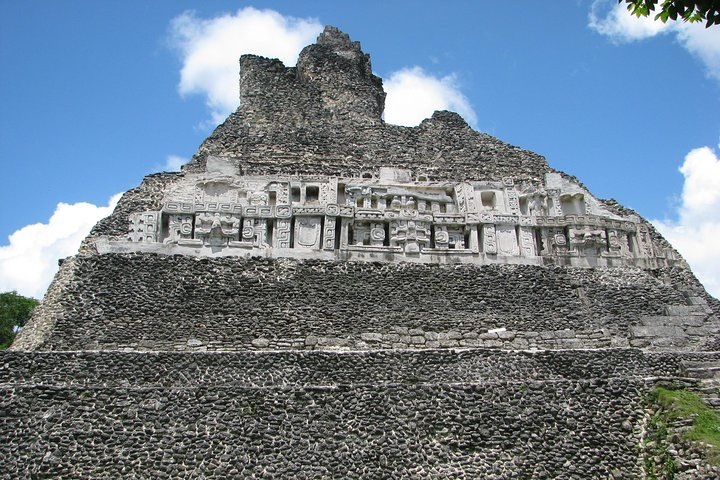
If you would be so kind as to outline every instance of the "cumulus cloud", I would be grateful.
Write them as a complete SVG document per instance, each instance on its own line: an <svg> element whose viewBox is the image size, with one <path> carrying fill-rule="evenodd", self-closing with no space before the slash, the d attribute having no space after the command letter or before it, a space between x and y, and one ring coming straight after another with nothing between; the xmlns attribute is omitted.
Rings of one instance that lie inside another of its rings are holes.
<svg viewBox="0 0 720 480"><path fill-rule="evenodd" d="M647 17L636 18L628 11L624 3L620 4L613 0L594 0L589 17L589 27L610 38L613 42L620 43L642 40L661 34L667 34L674 35L677 42L690 53L701 61L705 67L708 76L720 80L720 29L714 28L705 28L703 22L692 23L680 21L669 21L665 23L654 19L654 13Z"/></svg>
<svg viewBox="0 0 720 480"><path fill-rule="evenodd" d="M174 155L167 156L165 164L162 171L175 172L180 171L181 167L189 161L187 158L182 157Z"/></svg>
<svg viewBox="0 0 720 480"><path fill-rule="evenodd" d="M679 170L685 178L681 201L678 211L678 221L658 220L651 221L658 229L685 258L699 279L713 296L720 299L720 250L717 243L720 238L720 159L715 151L707 146L690 151Z"/></svg>
<svg viewBox="0 0 720 480"><path fill-rule="evenodd" d="M182 58L181 79L178 87L181 94L203 94L216 125L237 108L239 101L238 83L239 57L243 54L254 54L279 59L287 65L294 65L302 48L313 42L323 28L317 19L286 17L272 10L260 10L248 6L236 12L209 19L198 18L193 12L185 12L171 21L171 44L180 51Z"/></svg>
<svg viewBox="0 0 720 480"><path fill-rule="evenodd" d="M172 154L167 156L164 164L160 165L156 165L153 169L154 172L179 172L182 166L190 160L187 158Z"/></svg>
<svg viewBox="0 0 720 480"><path fill-rule="evenodd" d="M58 268L58 260L77 253L80 243L88 234L96 222L112 213L121 195L116 193L109 201L107 206L98 206L83 202L73 204L59 203L55 211L47 223L39 223L26 226L10 235L8 245L0 246L0 291L16 291L20 294L41 299Z"/></svg>
<svg viewBox="0 0 720 480"><path fill-rule="evenodd" d="M470 103L460 90L455 75L437 77L427 73L420 67L415 66L411 68L405 68L391 74L384 84L387 95L384 117L386 122L399 125L412 126L418 125L423 119L430 117L435 110L450 110L455 111L465 118L471 126L477 126L477 116Z"/></svg>
<svg viewBox="0 0 720 480"><path fill-rule="evenodd" d="M301 49L313 42L323 27L317 19L286 17L273 10L258 10L248 6L234 13L208 19L200 19L192 12L185 12L171 21L171 44L181 53L182 65L178 89L182 95L193 94L204 95L211 114L211 120L200 124L204 129L218 124L238 107L238 58L243 54L255 54L279 59L287 65L295 65ZM389 123L411 126L417 125L436 110L450 109L459 112L471 125L476 126L477 117L468 100L461 92L454 75L439 77L426 73L419 67L403 68L391 74L385 85L387 95L385 119Z"/></svg>

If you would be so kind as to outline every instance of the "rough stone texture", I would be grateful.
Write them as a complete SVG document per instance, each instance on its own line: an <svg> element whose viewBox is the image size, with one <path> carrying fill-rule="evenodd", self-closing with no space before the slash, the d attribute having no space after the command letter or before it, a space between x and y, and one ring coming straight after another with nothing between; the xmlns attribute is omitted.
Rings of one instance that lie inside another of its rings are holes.
<svg viewBox="0 0 720 480"><path fill-rule="evenodd" d="M696 362L711 362L720 359L719 352L686 354L670 352L643 352L637 349L620 348L603 350L507 351L494 349L342 352L323 351L305 352L238 352L216 353L130 352L6 352L0 364L0 384L34 385L76 387L120 387L132 385L138 388L186 388L204 386L267 387L280 384L294 386L313 385L317 386L365 384L372 385L432 383L470 383L523 382L527 380L548 381L621 378L687 377L685 363L690 359Z"/></svg>
<svg viewBox="0 0 720 480"><path fill-rule="evenodd" d="M640 415L638 407L645 385L641 381L621 379L608 381L534 382L487 385L413 385L310 387L247 389L241 387L176 389L15 387L11 392L0 388L6 460L3 471L11 478L317 478L609 478L639 478L637 447L638 433L623 426L636 424Z"/></svg>
<svg viewBox="0 0 720 480"><path fill-rule="evenodd" d="M0 427L4 433L5 473L10 478L130 478L225 478L230 477L333 478L641 478L642 393L654 382L653 375L678 375L681 361L675 354L645 354L635 349L594 352L505 352L477 350L465 352L378 352L335 354L325 352L236 354L108 353L5 353L0 374Z"/></svg>
<svg viewBox="0 0 720 480"><path fill-rule="evenodd" d="M203 349L216 350L256 348L357 347L360 340L372 347L412 346L425 347L488 346L562 348L625 345L635 337L646 338L655 327L645 325L649 320L676 321L673 330L693 336L693 350L717 334L717 320L707 305L696 307L706 313L682 317L665 315L667 307L684 306L688 302L682 291L656 278L671 273L633 269L590 269L550 268L521 265L458 266L222 258L200 258L139 254L111 254L75 258L71 278L61 281L69 284L54 304L52 335L34 341L30 329L12 348L64 350L91 349ZM335 346L324 341L329 337L337 340ZM498 327L509 331L487 334ZM266 338L267 343L251 342Z"/></svg>
<svg viewBox="0 0 720 480"><path fill-rule="evenodd" d="M104 219L100 220L93 228L90 235L86 241L86 244L96 237L102 235L117 236L126 234L128 226L128 216L133 212L156 209L163 197L165 189L175 182L182 179L183 173L172 173L164 172L146 176L142 181L141 185L124 193L112 214ZM84 252L93 252L86 248Z"/></svg>
<svg viewBox="0 0 720 480"><path fill-rule="evenodd" d="M0 455L4 460L1 478L342 478L643 479L647 392L658 383L694 388L712 405L720 405L720 302L709 296L665 240L647 223L642 247L649 257L679 261L672 267L579 268L547 265L374 263L324 260L165 255L149 253L98 253L99 237L120 238L128 235L128 215L159 210L168 192L179 190L186 178L204 172L209 155L225 157L236 175L292 174L350 176L381 167L399 167L437 180L536 183L552 170L542 157L472 130L456 113L438 112L414 129L385 124L381 119L384 97L381 80L373 75L368 56L342 32L329 27L316 43L303 51L295 69L255 55L241 57L240 108L211 134L182 173L150 175L124 195L113 214L97 224L76 257L66 259L44 300L9 352L0 352ZM608 199L600 205L615 216L630 217L636 213ZM700 466L681 478L706 478L711 469ZM556 181L581 183L564 173Z"/></svg>
<svg viewBox="0 0 720 480"><path fill-rule="evenodd" d="M511 176L521 178L540 178L549 168L543 157L504 143L492 137L473 131L458 114L450 112L438 112L418 127L412 128L385 124L381 119L384 97L381 80L372 74L368 56L361 51L359 42L351 42L346 34L327 29L317 42L301 51L297 67L288 68L278 61L245 54L240 61L240 108L215 130L202 145L187 170L203 169L208 154L237 157L244 173L258 174L299 172L316 174L337 175L343 172L362 171L379 166L397 166L411 169L435 178L452 179L478 179Z"/></svg>

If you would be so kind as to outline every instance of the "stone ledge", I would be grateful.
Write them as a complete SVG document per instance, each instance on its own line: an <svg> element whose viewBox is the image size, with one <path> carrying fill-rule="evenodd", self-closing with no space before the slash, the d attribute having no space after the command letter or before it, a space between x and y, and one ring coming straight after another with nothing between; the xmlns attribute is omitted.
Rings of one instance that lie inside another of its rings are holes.
<svg viewBox="0 0 720 480"><path fill-rule="evenodd" d="M238 257L243 258L310 259L332 261L352 261L394 263L491 265L496 264L545 266L563 266L590 269L600 267L614 268L633 267L648 269L662 267L683 266L681 261L653 258L573 257L509 256L464 250L432 250L426 255L408 255L365 247L354 246L346 250L307 250L284 248L256 247L244 248L219 248L207 246L148 243L113 240L107 237L98 237L95 242L97 252L102 255L109 254L147 253L170 256L177 255L213 258Z"/></svg>
<svg viewBox="0 0 720 480"><path fill-rule="evenodd" d="M47 385L171 386L233 385L261 386L311 384L406 383L430 382L445 383L545 380L628 377L636 378L685 376L685 362L700 362L704 365L720 365L720 352L692 353L649 353L634 349L577 350L513 351L488 349L391 351L374 350L360 351L274 351L231 353L121 352L0 352L0 385L38 384Z"/></svg>

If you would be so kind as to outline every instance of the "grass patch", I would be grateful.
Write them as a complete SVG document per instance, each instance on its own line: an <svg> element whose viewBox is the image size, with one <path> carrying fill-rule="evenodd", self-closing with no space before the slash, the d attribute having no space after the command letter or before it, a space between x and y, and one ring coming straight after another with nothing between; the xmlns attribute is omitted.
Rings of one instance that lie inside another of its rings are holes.
<svg viewBox="0 0 720 480"><path fill-rule="evenodd" d="M714 465L720 465L720 414L706 405L697 394L684 390L672 390L661 387L657 387L652 394L653 400L662 407L661 415L666 422L677 419L693 419L692 427L684 433L684 437L689 440L702 442L710 446L708 460Z"/></svg>
<svg viewBox="0 0 720 480"><path fill-rule="evenodd" d="M646 480L673 480L677 469L674 461L668 450L668 445L667 440L668 434L665 416L657 413L649 419L647 427L647 436L645 440L644 453L644 459L646 475ZM657 397L656 392L652 391L651 400L654 401Z"/></svg>

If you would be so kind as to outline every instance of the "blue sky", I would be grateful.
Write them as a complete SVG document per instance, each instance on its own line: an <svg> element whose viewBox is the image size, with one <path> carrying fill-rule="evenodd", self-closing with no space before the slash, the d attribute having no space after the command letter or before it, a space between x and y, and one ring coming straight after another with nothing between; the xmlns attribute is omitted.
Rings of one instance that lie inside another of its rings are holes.
<svg viewBox="0 0 720 480"><path fill-rule="evenodd" d="M0 291L13 289L38 296L43 292L55 257L70 255L88 225L107 213L110 197L138 185L143 176L190 157L232 101L234 85L222 87L225 100L211 99L220 87L214 84L214 58L201 58L192 73L193 55L221 56L232 47L213 45L211 37L224 38L217 21L224 16L227 28L249 28L248 6L261 11L257 18L280 18L296 42L323 24L334 24L351 35L371 56L374 70L393 89L388 98L429 87L443 107L459 110L479 130L544 155L552 166L576 176L598 197L613 198L656 221L679 249L687 237L693 239L684 255L689 259L701 248L706 256L692 262L720 266L708 245L720 231L720 167L717 160L720 127L720 26L711 35L699 26L661 27L629 20L613 9L614 1L512 2L459 1L455 2L231 1L194 2L182 1L1 1L0 12L0 160L4 179L0 194ZM251 37L239 35L240 49L276 51L281 35L259 28ZM43 271L27 279L17 272L37 267ZM707 285L720 289L720 278L704 276ZM395 103L394 112L410 109L412 103Z"/></svg>

